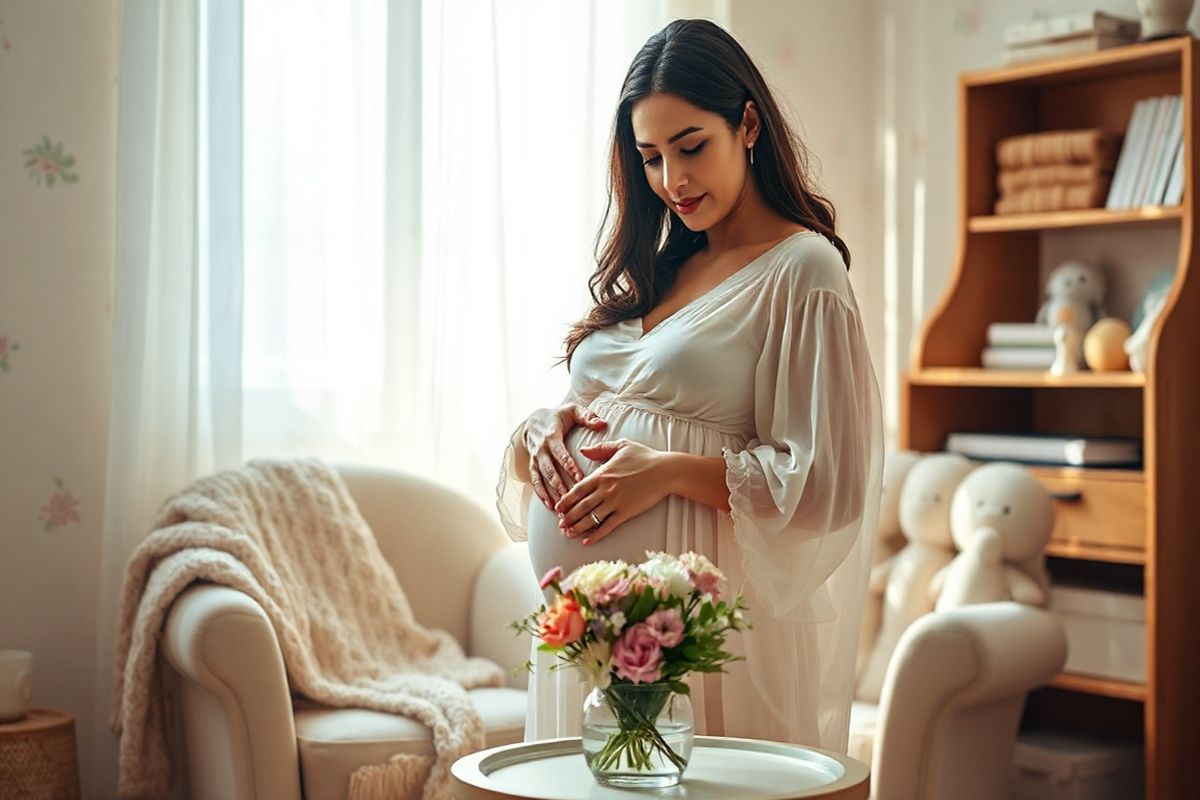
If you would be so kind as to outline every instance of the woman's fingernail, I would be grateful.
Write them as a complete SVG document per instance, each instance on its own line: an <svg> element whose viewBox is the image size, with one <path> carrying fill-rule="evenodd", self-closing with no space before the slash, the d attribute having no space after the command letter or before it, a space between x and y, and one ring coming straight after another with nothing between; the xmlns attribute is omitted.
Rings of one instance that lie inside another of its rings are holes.
<svg viewBox="0 0 1200 800"><path fill-rule="evenodd" d="M590 538L586 538L582 540L582 544L585 545L589 545L591 542Z"/></svg>

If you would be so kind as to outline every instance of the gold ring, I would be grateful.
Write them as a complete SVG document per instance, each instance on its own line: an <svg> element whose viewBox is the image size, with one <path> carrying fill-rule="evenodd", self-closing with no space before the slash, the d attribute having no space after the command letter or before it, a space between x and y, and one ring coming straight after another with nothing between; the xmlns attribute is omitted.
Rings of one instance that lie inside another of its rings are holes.
<svg viewBox="0 0 1200 800"><path fill-rule="evenodd" d="M590 516L596 526L598 527L601 525L601 521L594 512L590 512Z"/></svg>

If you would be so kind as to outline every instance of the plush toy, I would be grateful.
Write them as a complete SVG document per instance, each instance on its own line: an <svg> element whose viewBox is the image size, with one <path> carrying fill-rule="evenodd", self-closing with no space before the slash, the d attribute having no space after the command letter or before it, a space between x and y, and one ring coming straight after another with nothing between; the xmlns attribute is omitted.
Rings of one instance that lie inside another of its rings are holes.
<svg viewBox="0 0 1200 800"><path fill-rule="evenodd" d="M881 564L902 549L906 541L900 527L899 512L901 490L908 475L920 456L912 451L895 451L886 454L883 472L881 501L877 533L874 543L872 566ZM856 676L861 676L877 638L882 617L882 595L868 595L863 611L856 666Z"/></svg>
<svg viewBox="0 0 1200 800"><path fill-rule="evenodd" d="M1105 276L1100 270L1083 261L1071 260L1060 265L1051 272L1046 287L1046 298L1038 313L1036 322L1053 327L1064 324L1078 330L1081 336L1104 314Z"/></svg>
<svg viewBox="0 0 1200 800"><path fill-rule="evenodd" d="M953 538L960 551L950 564L938 573L929 587L938 611L979 603L1013 600L1031 605L1044 605L1047 595L1044 585L1029 573L1031 565L1036 564L1050 538L1054 520L1053 506L1049 493L1027 470L1015 464L997 462L980 467L961 482L956 491L951 505L951 525Z"/></svg>
<svg viewBox="0 0 1200 800"><path fill-rule="evenodd" d="M1170 285L1151 291L1143 301L1141 320L1132 334L1126 339L1123 347L1128 356L1131 369L1138 372L1145 372L1148 361L1150 336L1153 327L1165 306L1170 292Z"/></svg>
<svg viewBox="0 0 1200 800"><path fill-rule="evenodd" d="M950 502L959 483L971 472L972 464L957 454L939 453L922 457L911 469L900 491L899 508L900 529L908 542L901 551L873 569L870 578L871 596L882 597L882 617L878 635L858 682L857 697L862 700L878 703L889 662L900 637L913 621L932 610L933 604L929 592L929 582L936 573L952 561L954 554L950 528Z"/></svg>

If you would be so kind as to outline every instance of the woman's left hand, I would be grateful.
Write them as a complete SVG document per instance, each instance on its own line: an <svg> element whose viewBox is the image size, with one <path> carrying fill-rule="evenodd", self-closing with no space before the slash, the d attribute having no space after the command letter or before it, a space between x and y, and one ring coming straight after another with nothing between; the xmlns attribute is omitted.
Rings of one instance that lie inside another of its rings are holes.
<svg viewBox="0 0 1200 800"><path fill-rule="evenodd" d="M582 543L586 545L604 538L621 524L654 506L670 493L666 473L667 453L623 439L582 447L579 452L586 457L604 463L569 490L555 505L555 510L561 513L560 526L567 537L585 536ZM601 522L598 527L592 518L593 513Z"/></svg>

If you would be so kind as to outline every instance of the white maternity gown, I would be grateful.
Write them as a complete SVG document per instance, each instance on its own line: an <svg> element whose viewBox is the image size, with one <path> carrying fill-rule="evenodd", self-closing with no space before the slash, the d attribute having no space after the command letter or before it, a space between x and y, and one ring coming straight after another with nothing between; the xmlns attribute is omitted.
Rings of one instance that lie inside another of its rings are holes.
<svg viewBox="0 0 1200 800"><path fill-rule="evenodd" d="M604 432L575 426L566 439L567 447L585 475L602 465L579 454L582 446L623 437L656 449L725 458L732 510L727 513L673 494L589 547L562 535L558 521L514 471L511 444L506 453L497 492L500 516L512 539L529 541L533 570L538 576L557 564L567 573L582 563L603 559L643 560L646 549L704 553L729 577L730 593L743 587L753 630L729 635L726 648L746 656L722 674L689 676L697 733L789 741L845 752L854 679L855 649L879 504L883 442L880 400L858 310L840 253L821 234L805 230L789 236L643 335L641 318L628 320L591 333L574 352L568 401L581 403L609 422ZM584 690L574 669L546 670L554 656L534 652L526 740L578 735Z"/></svg>

